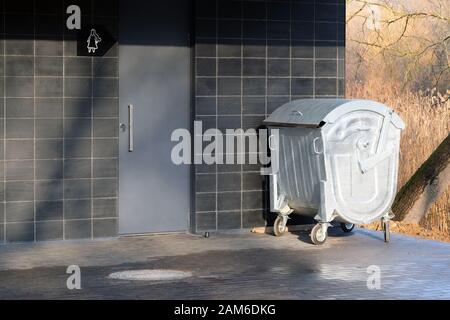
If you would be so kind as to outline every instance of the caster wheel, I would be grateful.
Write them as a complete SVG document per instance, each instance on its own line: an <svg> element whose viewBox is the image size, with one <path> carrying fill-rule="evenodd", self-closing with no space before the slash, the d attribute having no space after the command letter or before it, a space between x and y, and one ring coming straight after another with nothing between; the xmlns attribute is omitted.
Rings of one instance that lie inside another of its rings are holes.
<svg viewBox="0 0 450 320"><path fill-rule="evenodd" d="M383 221L382 224L383 224L384 238L385 243L389 243L390 241L390 221L386 220L388 221Z"/></svg>
<svg viewBox="0 0 450 320"><path fill-rule="evenodd" d="M326 227L322 226L322 224L316 224L313 228L310 235L312 243L316 245L321 245L325 243L327 239L328 236L327 229Z"/></svg>
<svg viewBox="0 0 450 320"><path fill-rule="evenodd" d="M354 228L354 224L348 223L341 223L340 226L342 230L346 233L350 233Z"/></svg>
<svg viewBox="0 0 450 320"><path fill-rule="evenodd" d="M283 218L280 216L278 216L275 221L274 224L274 235L278 237L284 235L285 231L286 233L287 228Z"/></svg>

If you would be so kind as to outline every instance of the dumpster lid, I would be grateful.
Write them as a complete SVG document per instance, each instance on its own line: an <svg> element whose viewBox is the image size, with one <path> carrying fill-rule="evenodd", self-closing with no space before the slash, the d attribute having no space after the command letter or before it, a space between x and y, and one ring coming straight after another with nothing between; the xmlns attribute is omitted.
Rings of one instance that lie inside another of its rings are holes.
<svg viewBox="0 0 450 320"><path fill-rule="evenodd" d="M375 112L385 116L389 112L393 113L390 121L398 128L403 130L404 124L400 117L393 112L390 108L380 103L371 100L349 99L336 99L324 98L322 99L304 99L294 100L281 106L272 113L264 122L266 125L285 126L320 127L327 123L333 123L342 115L350 112L363 110Z"/></svg>

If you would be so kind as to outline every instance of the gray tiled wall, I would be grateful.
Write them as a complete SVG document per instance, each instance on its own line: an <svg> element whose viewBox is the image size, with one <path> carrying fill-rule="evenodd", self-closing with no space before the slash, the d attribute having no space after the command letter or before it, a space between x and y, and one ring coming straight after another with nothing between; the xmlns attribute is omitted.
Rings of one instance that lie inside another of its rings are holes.
<svg viewBox="0 0 450 320"><path fill-rule="evenodd" d="M342 97L344 92L345 10L345 0L297 0L283 1L247 0L243 1L223 0L196 0L196 37L195 118L203 122L204 129L212 127L223 129L228 128L258 128L264 118L279 106L293 99L311 97ZM259 173L259 167L254 165L197 165L195 172L196 187L195 202L196 209L195 220L197 231L247 228L265 225L273 216L267 214L268 200L266 180Z"/></svg>
<svg viewBox="0 0 450 320"><path fill-rule="evenodd" d="M104 57L82 57L77 54L77 41L74 33L65 29L66 5L79 4L82 10L82 23L84 27L94 24L104 25L112 35L117 36L117 1L91 0L0 0L0 171L0 242L56 240L115 236L117 232L118 149L118 68L117 45L113 46Z"/></svg>

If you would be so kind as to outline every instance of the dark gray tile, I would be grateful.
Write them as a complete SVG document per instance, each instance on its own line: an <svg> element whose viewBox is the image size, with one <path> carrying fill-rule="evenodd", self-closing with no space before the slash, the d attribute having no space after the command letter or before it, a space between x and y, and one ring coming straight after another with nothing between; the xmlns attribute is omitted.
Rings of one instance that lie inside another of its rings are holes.
<svg viewBox="0 0 450 320"><path fill-rule="evenodd" d="M63 11L63 9L64 1L56 0L40 0L36 2L35 3L35 12L39 14L53 14L60 15Z"/></svg>
<svg viewBox="0 0 450 320"><path fill-rule="evenodd" d="M214 58L197 58L196 61L196 75L199 76L216 76L217 74L217 70L216 66L217 60Z"/></svg>
<svg viewBox="0 0 450 320"><path fill-rule="evenodd" d="M266 60L264 59L248 59L248 58L243 60L243 76L260 76L264 77L266 74Z"/></svg>
<svg viewBox="0 0 450 320"><path fill-rule="evenodd" d="M229 210L240 210L241 208L241 193L239 192L228 192L224 193L218 193L217 196L217 204L218 208L216 208L220 211Z"/></svg>
<svg viewBox="0 0 450 320"><path fill-rule="evenodd" d="M100 218L117 217L117 209L118 211L117 203L117 199L94 199L93 202L93 214L94 218Z"/></svg>
<svg viewBox="0 0 450 320"><path fill-rule="evenodd" d="M8 97L34 97L34 77L11 77L6 80L5 86L5 95Z"/></svg>
<svg viewBox="0 0 450 320"><path fill-rule="evenodd" d="M282 77L286 77L290 76L290 60L286 59L269 59L268 62L268 76L271 77L278 77L278 76Z"/></svg>
<svg viewBox="0 0 450 320"><path fill-rule="evenodd" d="M93 235L95 238L99 238L116 237L118 234L118 226L117 219L94 219L93 226Z"/></svg>
<svg viewBox="0 0 450 320"><path fill-rule="evenodd" d="M269 21L268 24L267 35L269 39L290 39L291 26L290 22L280 21Z"/></svg>
<svg viewBox="0 0 450 320"><path fill-rule="evenodd" d="M118 137L118 129L119 125L118 118L114 118L110 119L94 119L93 131L94 137L98 138L101 137Z"/></svg>
<svg viewBox="0 0 450 320"><path fill-rule="evenodd" d="M64 155L66 159L75 158L91 158L92 142L90 139L65 139L64 142Z"/></svg>
<svg viewBox="0 0 450 320"><path fill-rule="evenodd" d="M218 114L221 115L240 115L241 111L241 98L239 97L219 97L218 100Z"/></svg>
<svg viewBox="0 0 450 320"><path fill-rule="evenodd" d="M92 135L92 119L72 118L70 119L64 119L64 139L83 138L90 138Z"/></svg>
<svg viewBox="0 0 450 320"><path fill-rule="evenodd" d="M318 21L337 22L338 20L338 8L339 7L334 4L333 4L316 3L315 12L315 20Z"/></svg>
<svg viewBox="0 0 450 320"><path fill-rule="evenodd" d="M249 39L265 39L266 37L266 21L253 21L247 20L243 22L243 33L242 35L244 39L248 38Z"/></svg>
<svg viewBox="0 0 450 320"><path fill-rule="evenodd" d="M5 40L5 53L8 55L33 55L34 53L34 40L29 37L23 36L15 36L9 38Z"/></svg>
<svg viewBox="0 0 450 320"><path fill-rule="evenodd" d="M241 18L242 8L242 3L241 1L225 0L219 0L218 3L218 17L222 19L239 19Z"/></svg>
<svg viewBox="0 0 450 320"><path fill-rule="evenodd" d="M267 10L268 12L268 18L271 20L289 20L290 18L290 12L291 8L289 2L270 2L269 1Z"/></svg>
<svg viewBox="0 0 450 320"><path fill-rule="evenodd" d="M35 110L36 118L63 118L63 98L35 98Z"/></svg>
<svg viewBox="0 0 450 320"><path fill-rule="evenodd" d="M195 110L196 115L212 115L216 114L216 98L214 97L196 97Z"/></svg>
<svg viewBox="0 0 450 320"><path fill-rule="evenodd" d="M95 78L94 81L94 88L93 93L94 97L118 97L119 95L118 88L119 90L119 84L118 79L114 78Z"/></svg>
<svg viewBox="0 0 450 320"><path fill-rule="evenodd" d="M199 231L216 230L216 213L214 212L199 212L197 213L196 214L196 230Z"/></svg>
<svg viewBox="0 0 450 320"><path fill-rule="evenodd" d="M93 177L96 178L113 178L118 177L118 160L116 159L94 159L93 162Z"/></svg>
<svg viewBox="0 0 450 320"><path fill-rule="evenodd" d="M63 95L63 79L59 77L36 77L36 80L35 93L37 97L62 97Z"/></svg>
<svg viewBox="0 0 450 320"><path fill-rule="evenodd" d="M63 136L63 120L61 119L36 119L35 121L36 131L35 129L36 138L62 138Z"/></svg>
<svg viewBox="0 0 450 320"><path fill-rule="evenodd" d="M91 238L92 234L92 221L90 220L74 220L70 221L71 220L63 222L65 223L65 239L86 239Z"/></svg>
<svg viewBox="0 0 450 320"><path fill-rule="evenodd" d="M217 29L215 20L197 19L195 22L195 29L196 37L210 37L214 38L216 35L216 29Z"/></svg>
<svg viewBox="0 0 450 320"><path fill-rule="evenodd" d="M311 60L314 56L314 42L312 41L292 41L291 56L293 58L311 58ZM317 52L316 53L316 57L318 57Z"/></svg>
<svg viewBox="0 0 450 320"><path fill-rule="evenodd" d="M64 59L64 65L65 75L71 77L88 77L92 76L92 59L88 57L67 57L65 58Z"/></svg>
<svg viewBox="0 0 450 320"><path fill-rule="evenodd" d="M217 128L222 131L225 132L226 129L236 129L241 128L241 117L240 115L238 116L219 116L217 119Z"/></svg>
<svg viewBox="0 0 450 320"><path fill-rule="evenodd" d="M330 78L332 79L316 79L315 91L316 95L337 95L337 79Z"/></svg>
<svg viewBox="0 0 450 320"><path fill-rule="evenodd" d="M28 160L20 161L17 160L13 161L5 161L5 180L34 180L34 160Z"/></svg>
<svg viewBox="0 0 450 320"><path fill-rule="evenodd" d="M222 173L217 175L217 189L219 192L224 191L240 191L241 189L241 174L239 173Z"/></svg>
<svg viewBox="0 0 450 320"><path fill-rule="evenodd" d="M215 211L216 209L216 194L214 193L202 193L200 194L196 194L196 211Z"/></svg>
<svg viewBox="0 0 450 320"><path fill-rule="evenodd" d="M8 223L13 222L34 222L34 202L12 202L6 204L6 220Z"/></svg>
<svg viewBox="0 0 450 320"><path fill-rule="evenodd" d="M34 57L12 56L5 56L5 76L34 76Z"/></svg>
<svg viewBox="0 0 450 320"><path fill-rule="evenodd" d="M91 180L87 179L82 179L84 180L65 180L64 183L64 193L65 199L81 199L90 198L91 196Z"/></svg>
<svg viewBox="0 0 450 320"><path fill-rule="evenodd" d="M290 79L286 78L269 78L267 82L267 94L270 95L289 95L290 93Z"/></svg>
<svg viewBox="0 0 450 320"><path fill-rule="evenodd" d="M297 59L293 59L292 62L292 76L295 77L313 77L314 73L314 67L313 60L307 59L303 59L301 60Z"/></svg>
<svg viewBox="0 0 450 320"><path fill-rule="evenodd" d="M266 94L266 79L264 78L245 78L241 81L243 81L243 95L260 95L262 96Z"/></svg>
<svg viewBox="0 0 450 320"><path fill-rule="evenodd" d="M316 58L325 59L336 59L337 55L337 42L334 41L330 42L326 41L328 42L320 42L316 44L315 50L315 54Z"/></svg>
<svg viewBox="0 0 450 320"><path fill-rule="evenodd" d="M36 154L36 159L58 159L63 157L63 140L55 140L51 139L53 140L36 140L35 144Z"/></svg>
<svg viewBox="0 0 450 320"><path fill-rule="evenodd" d="M37 56L39 57L35 57L35 68L36 76L62 76L63 74L63 58L61 57L41 57Z"/></svg>
<svg viewBox="0 0 450 320"><path fill-rule="evenodd" d="M291 45L289 40L276 40L272 39L267 41L267 56L270 58L289 58L290 56L290 49Z"/></svg>
<svg viewBox="0 0 450 320"><path fill-rule="evenodd" d="M72 117L76 118L77 117L85 118L88 117L92 117L92 99L90 98L68 98L64 99L64 115L69 118Z"/></svg>
<svg viewBox="0 0 450 320"><path fill-rule="evenodd" d="M118 66L117 59L111 58L94 58L94 68L93 66L94 73L94 77L117 77L118 75Z"/></svg>
<svg viewBox="0 0 450 320"><path fill-rule="evenodd" d="M197 40L197 42L195 46L196 57L215 57L217 52L216 48L216 44L215 40L211 39L200 39L202 40Z"/></svg>
<svg viewBox="0 0 450 320"><path fill-rule="evenodd" d="M34 118L34 98L6 98L6 118Z"/></svg>
<svg viewBox="0 0 450 320"><path fill-rule="evenodd" d="M63 180L42 180L35 182L35 194L36 200L46 201L63 200Z"/></svg>
<svg viewBox="0 0 450 320"><path fill-rule="evenodd" d="M93 101L93 113L94 117L118 117L119 113L119 99L115 98L95 98Z"/></svg>
<svg viewBox="0 0 450 320"><path fill-rule="evenodd" d="M36 56L62 56L63 54L63 42L61 39L57 38L51 39L53 38L50 38L46 39L36 39L35 44L36 42Z"/></svg>
<svg viewBox="0 0 450 320"><path fill-rule="evenodd" d="M242 193L242 208L243 210L264 208L263 197L263 192L261 191L254 191L256 192L250 191L246 191Z"/></svg>
<svg viewBox="0 0 450 320"><path fill-rule="evenodd" d="M97 198L108 197L116 197L118 192L118 186L117 179L94 179L93 182L93 197Z"/></svg>
<svg viewBox="0 0 450 320"><path fill-rule="evenodd" d="M65 218L66 220L87 219L91 218L91 214L92 202L91 200L68 200L64 201L64 208Z"/></svg>
<svg viewBox="0 0 450 320"><path fill-rule="evenodd" d="M241 227L241 212L239 211L227 211L223 212L218 212L217 216L218 222L217 220L218 230L223 230L240 229Z"/></svg>
<svg viewBox="0 0 450 320"><path fill-rule="evenodd" d="M337 60L316 60L316 68L315 66L316 73L316 77L336 77L337 75Z"/></svg>
<svg viewBox="0 0 450 320"><path fill-rule="evenodd" d="M196 188L196 192L215 192L216 190L216 174L197 174L195 177Z"/></svg>
<svg viewBox="0 0 450 320"><path fill-rule="evenodd" d="M34 183L31 181L9 181L5 183L5 201L33 201L34 197Z"/></svg>
<svg viewBox="0 0 450 320"><path fill-rule="evenodd" d="M216 3L215 1L205 0L197 0L196 3L196 17L199 18L215 18L216 16L216 12L217 8Z"/></svg>
<svg viewBox="0 0 450 320"><path fill-rule="evenodd" d="M243 173L242 176L243 190L264 190L265 188L265 176L263 176L258 172L254 172L256 173Z"/></svg>
<svg viewBox="0 0 450 320"><path fill-rule="evenodd" d="M118 139L94 139L93 142L93 151L94 157L117 157L118 155Z"/></svg>
<svg viewBox="0 0 450 320"><path fill-rule="evenodd" d="M243 116L242 123L242 127L244 130L253 129L257 130L263 123L263 120L267 117L263 116L257 116L254 115L250 116Z"/></svg>
<svg viewBox="0 0 450 320"><path fill-rule="evenodd" d="M6 14L4 17L5 28L5 32L9 35L29 35L30 37L34 35L34 16L31 14Z"/></svg>
<svg viewBox="0 0 450 320"><path fill-rule="evenodd" d="M5 156L7 160L24 159L33 159L34 157L34 141L32 140L6 140L6 148L8 151Z"/></svg>
<svg viewBox="0 0 450 320"><path fill-rule="evenodd" d="M338 40L338 31L336 27L336 23L316 23L315 26L315 39L318 40Z"/></svg>
<svg viewBox="0 0 450 320"><path fill-rule="evenodd" d="M6 123L6 137L7 139L24 138L33 138L34 136L34 121L31 119L9 119Z"/></svg>
<svg viewBox="0 0 450 320"><path fill-rule="evenodd" d="M315 10L313 1L310 2L312 3L299 3L293 2L292 5L292 18L293 20L312 21L314 20L314 10Z"/></svg>
<svg viewBox="0 0 450 320"><path fill-rule="evenodd" d="M241 59L232 58L224 59L223 58L218 60L218 75L221 76L241 76Z"/></svg>
<svg viewBox="0 0 450 320"><path fill-rule="evenodd" d="M3 244L4 243L5 233L5 224L1 223L0 224L0 244ZM1 219L0 221L2 221Z"/></svg>
<svg viewBox="0 0 450 320"><path fill-rule="evenodd" d="M243 56L246 57L251 58L260 57L265 58L266 56L266 40L245 40L243 44Z"/></svg>
<svg viewBox="0 0 450 320"><path fill-rule="evenodd" d="M338 95L342 97L345 97L346 93L345 80L343 79L338 79Z"/></svg>
<svg viewBox="0 0 450 320"><path fill-rule="evenodd" d="M220 41L217 45L218 49L217 53L218 57L241 57L241 53L242 47L241 40L235 39L228 39L226 40Z"/></svg>
<svg viewBox="0 0 450 320"><path fill-rule="evenodd" d="M231 78L218 78L218 95L240 95L241 93L241 78L238 77L234 78L229 77Z"/></svg>
<svg viewBox="0 0 450 320"><path fill-rule="evenodd" d="M47 35L61 36L65 27L66 16L58 15L51 15L45 14L47 15L35 15L35 28L34 30L35 34L41 36Z"/></svg>
<svg viewBox="0 0 450 320"><path fill-rule="evenodd" d="M292 23L291 36L292 39L297 40L313 40L314 38L314 23L312 22L299 22L297 21Z"/></svg>
<svg viewBox="0 0 450 320"><path fill-rule="evenodd" d="M6 225L6 241L9 242L25 242L34 241L34 223L9 223L7 224Z"/></svg>
<svg viewBox="0 0 450 320"><path fill-rule="evenodd" d="M305 78L293 78L291 81L291 93L294 95L312 95L313 93L313 79Z"/></svg>
<svg viewBox="0 0 450 320"><path fill-rule="evenodd" d="M196 81L196 93L197 95L206 96L212 96L216 95L216 79L214 78L197 78Z"/></svg>
<svg viewBox="0 0 450 320"><path fill-rule="evenodd" d="M266 98L262 97L244 97L243 100L242 113L245 114L265 114L266 100Z"/></svg>
<svg viewBox="0 0 450 320"><path fill-rule="evenodd" d="M266 225L266 222L264 212L261 210L245 210L242 212L243 228L245 228L262 227Z"/></svg>
<svg viewBox="0 0 450 320"><path fill-rule="evenodd" d="M36 221L58 220L62 220L63 218L63 202L61 201L37 201L35 202L36 212Z"/></svg>
<svg viewBox="0 0 450 320"><path fill-rule="evenodd" d="M37 222L36 225L36 241L46 241L59 240L63 240L63 221L47 221L43 222Z"/></svg>
<svg viewBox="0 0 450 320"><path fill-rule="evenodd" d="M242 33L241 30L241 21L239 20L219 20L218 23L218 37L221 38L240 38Z"/></svg>
<svg viewBox="0 0 450 320"><path fill-rule="evenodd" d="M91 178L91 160L89 159L66 159L64 162L64 178L67 179Z"/></svg>
<svg viewBox="0 0 450 320"><path fill-rule="evenodd" d="M263 20L266 19L267 13L267 5L265 2L253 1L243 1L243 15L244 19L259 19Z"/></svg>
<svg viewBox="0 0 450 320"><path fill-rule="evenodd" d="M92 95L92 80L88 78L66 78L64 84L64 88L65 96L68 97L91 97Z"/></svg>
<svg viewBox="0 0 450 320"><path fill-rule="evenodd" d="M36 170L35 175L36 179L62 179L63 177L63 160L37 160L35 161L36 165Z"/></svg>

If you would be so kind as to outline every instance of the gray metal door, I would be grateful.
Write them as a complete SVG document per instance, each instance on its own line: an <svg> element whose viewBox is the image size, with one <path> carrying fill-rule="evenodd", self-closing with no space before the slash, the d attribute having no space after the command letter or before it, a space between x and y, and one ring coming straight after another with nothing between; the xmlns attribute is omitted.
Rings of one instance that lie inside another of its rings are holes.
<svg viewBox="0 0 450 320"><path fill-rule="evenodd" d="M119 234L133 234L153 232L166 232L187 230L190 207L190 170L188 166L175 166L171 160L171 132L178 128L190 128L190 50L188 44L188 35L190 30L189 11L189 1L183 0L146 1L136 0L121 0L120 9L120 53L120 113L121 131L119 137L120 172L119 181Z"/></svg>

